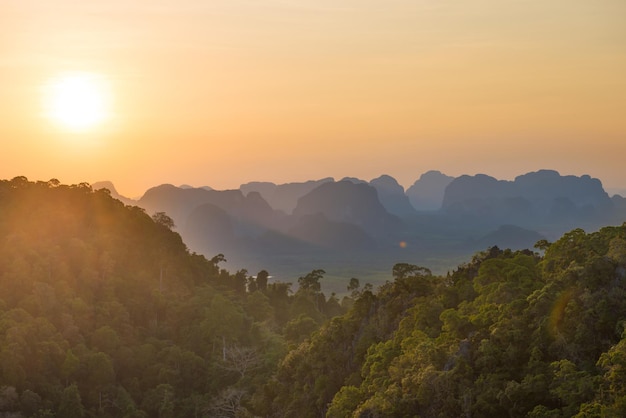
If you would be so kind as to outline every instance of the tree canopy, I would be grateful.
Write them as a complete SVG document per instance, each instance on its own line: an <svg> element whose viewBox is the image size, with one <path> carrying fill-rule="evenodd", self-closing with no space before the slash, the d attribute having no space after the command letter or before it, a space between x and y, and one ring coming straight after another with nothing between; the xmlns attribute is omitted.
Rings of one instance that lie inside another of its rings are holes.
<svg viewBox="0 0 626 418"><path fill-rule="evenodd" d="M626 412L626 385L624 381L624 359L626 307L626 228L625 224L588 234L581 230L573 230L552 244L538 243L545 255L532 252L503 250L494 247L475 255L471 261L444 277L433 277L427 269L406 263L398 264L392 269L393 280L374 292L362 292L348 313L328 322L308 340L290 352L280 364L275 379L266 385L265 393L269 416L385 417L416 416L603 417L624 416Z"/></svg>
<svg viewBox="0 0 626 418"><path fill-rule="evenodd" d="M542 252L488 248L445 276L435 276L428 268L404 262L391 267L389 280L377 289L351 279L341 304L335 295L326 296L321 290L325 271L318 268L297 278L297 290L291 283L273 280L266 269L251 277L244 268L232 274L221 266L227 260L222 253L209 259L189 251L164 212L151 217L138 207L126 206L105 191L93 191L88 184L64 185L55 180L38 183L21 177L0 182L0 417L251 417L399 417L408 416L609 417L626 415L626 225L609 227L590 233L575 228L553 243L539 242L535 248Z"/></svg>
<svg viewBox="0 0 626 418"><path fill-rule="evenodd" d="M225 411L225 405L239 414L248 412L256 389L269 379L281 358L286 354L289 342L283 335L289 321L304 315L316 317L306 330L306 338L327 319L326 299L319 291L314 295L303 292L297 304L289 283L268 282L270 274L264 270L252 279L244 269L232 274L220 266L227 260L221 253L210 259L188 251L167 213L147 214L141 208L124 205L104 190L94 192L88 184L64 185L57 181L31 182L22 176L0 184L0 416L23 417L173 417L214 416L215 411Z"/></svg>

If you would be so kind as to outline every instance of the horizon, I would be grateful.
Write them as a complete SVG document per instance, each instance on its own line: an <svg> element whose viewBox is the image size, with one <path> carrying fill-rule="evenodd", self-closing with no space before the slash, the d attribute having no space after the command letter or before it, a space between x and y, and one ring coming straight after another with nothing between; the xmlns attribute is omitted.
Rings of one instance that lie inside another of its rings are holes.
<svg viewBox="0 0 626 418"><path fill-rule="evenodd" d="M331 1L254 2L167 0L154 4L133 4L120 0L77 2L73 0L7 0L0 15L0 107L3 156L0 178L26 177L34 179L56 178L65 183L112 181L123 195L134 196L162 183L202 185L230 190L250 181L269 181L277 184L323 178L355 177L367 180L389 173L406 189L424 172L434 169L451 176L485 174L505 180L547 167L565 175L598 177L606 189L626 189L626 118L622 117L626 104L626 3L618 0L505 2L486 0L470 4L442 2L435 3L348 1L339 6Z"/></svg>
<svg viewBox="0 0 626 418"><path fill-rule="evenodd" d="M261 180L252 180L245 182L233 187L219 188L215 187L210 184L198 184L165 182L151 185L139 193L133 195L124 193L115 182L104 179L87 183L94 184L110 182L119 194L124 197L136 200L142 197L146 192L152 188L164 185L171 185L180 188L184 187L197 188L208 187L216 191L235 190L240 189L243 185L253 183L269 183L279 185L294 183L302 183L310 181L319 181L325 179L330 178L335 182L341 181L347 178L352 178L368 182L385 175L389 176L396 180L405 191L418 181L422 175L432 171L439 172L444 175L450 175L440 170L427 170L416 177L414 181L407 185L401 183L397 178L387 172L371 178L361 178L354 176L346 176L339 178L328 176L297 181L293 181L277 182ZM561 177L570 176L581 177L586 175L601 182L603 189L611 196L615 194L626 195L626 187L611 187L606 185L602 180L587 173L580 175L569 174L550 169L545 168L518 174L512 178L500 178L486 173L462 174L459 176L450 176L456 178L465 175L469 176L486 175L494 178L500 181L513 181L519 176L540 171L556 171Z"/></svg>
<svg viewBox="0 0 626 418"><path fill-rule="evenodd" d="M100 178L95 180L78 178L67 181L63 178L53 176L48 178L36 178L23 174L8 175L3 180L9 180L16 177L23 176L32 181L46 181L57 178L62 184L75 184L84 183L94 184L108 182L112 183L116 190L121 196L132 199L138 199L149 189L162 185L172 185L176 187L187 186L195 188L209 187L216 191L235 190L246 184L255 182L264 183L271 183L278 185L293 183L303 183L309 181L316 181L331 177L335 182L348 178L354 178L368 182L384 175L394 178L405 191L415 183L424 174L431 171L438 171L445 175L457 178L464 175L472 176L485 175L504 181L514 181L516 177L526 174L544 170L556 171L562 176L573 176L580 177L587 175L600 181L604 190L610 195L623 193L622 195L626 194L626 181L616 185L609 185L603 179L588 172L581 171L580 174L574 173L567 173L551 168L540 168L532 170L520 172L508 177L500 177L487 172L461 173L456 176L442 170L432 169L417 173L414 179L403 183L399 178L388 172L382 173L368 177L361 177L349 174L340 177L330 175L311 178L291 179L287 178L279 181L260 179L250 179L242 182L220 183L226 185L221 187L212 184L208 181L204 183L200 180L194 182L186 181L169 181L165 178L152 184L146 183L145 188L139 188L131 189L126 187L126 183L122 181L118 183L107 178Z"/></svg>

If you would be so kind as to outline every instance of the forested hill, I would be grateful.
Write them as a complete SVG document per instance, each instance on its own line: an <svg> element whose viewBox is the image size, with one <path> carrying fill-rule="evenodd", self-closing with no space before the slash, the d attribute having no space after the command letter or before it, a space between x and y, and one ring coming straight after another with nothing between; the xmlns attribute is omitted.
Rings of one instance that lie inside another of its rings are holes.
<svg viewBox="0 0 626 418"><path fill-rule="evenodd" d="M266 270L252 277L244 270L231 274L218 266L225 259L220 254L211 260L189 252L178 234L171 231L171 219L161 212L151 217L138 207L126 206L103 191L94 192L88 184L62 185L57 181L32 182L22 177L0 182L0 417L160 417L204 417L227 416L247 410L254 391L267 381L290 344L297 344L328 318L344 312L336 298L323 296L318 285L324 271L315 271L299 279L300 288L292 294L289 283L269 283Z"/></svg>
<svg viewBox="0 0 626 418"><path fill-rule="evenodd" d="M244 269L231 274L219 265L225 260L221 254L209 259L190 253L165 213L148 214L141 208L125 205L105 191L93 191L89 184L63 185L57 181L31 182L22 177L0 182L0 418L89 417L149 418L218 417L565 417L626 417L626 224L588 234L577 228L553 243L540 240L534 250L512 251L491 247L444 277L434 276L427 268L405 263L394 265L388 282L377 290L350 279L349 295L341 300L320 292L325 271L317 269L296 279L297 289L287 282L273 282L265 269L252 276Z"/></svg>
<svg viewBox="0 0 626 418"><path fill-rule="evenodd" d="M538 248L545 250L545 257L528 250L515 252L493 248L481 253L446 277L433 277L427 269L400 263L393 268L394 280L375 292L363 290L349 313L331 321L308 341L289 353L280 366L275 379L265 387L267 416L308 417L626 417L626 224L620 227L609 227L591 234L575 229L554 243L538 242Z"/></svg>

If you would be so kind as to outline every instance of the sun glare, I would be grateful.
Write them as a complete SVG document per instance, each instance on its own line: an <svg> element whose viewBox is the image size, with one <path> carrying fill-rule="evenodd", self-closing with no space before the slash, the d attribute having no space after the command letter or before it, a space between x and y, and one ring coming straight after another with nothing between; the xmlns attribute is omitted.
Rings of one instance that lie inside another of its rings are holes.
<svg viewBox="0 0 626 418"><path fill-rule="evenodd" d="M89 130L105 122L110 117L110 90L105 80L99 75L87 73L70 73L61 75L51 80L46 86L45 101L46 113L49 119L67 129L79 132Z"/></svg>

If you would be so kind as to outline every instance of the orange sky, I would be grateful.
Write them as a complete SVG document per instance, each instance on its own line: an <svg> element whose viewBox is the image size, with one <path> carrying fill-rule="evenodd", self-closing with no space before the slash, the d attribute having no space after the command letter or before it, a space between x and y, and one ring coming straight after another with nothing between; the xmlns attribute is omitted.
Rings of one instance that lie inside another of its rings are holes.
<svg viewBox="0 0 626 418"><path fill-rule="evenodd" d="M122 194L136 196L152 185L167 183L232 188L253 180L283 182L322 178L352 176L368 180L385 173L393 175L407 188L426 170L437 169L451 175L483 173L505 179L542 168L553 168L564 174L588 174L600 178L607 187L626 187L626 2L622 0L475 0L153 0L149 1L5 0L0 3L0 179L23 175L35 181L56 178L66 183L112 180ZM58 74L76 71L95 74L106 80L112 96L111 115L103 124L79 134L45 118L42 102L43 88Z"/></svg>

